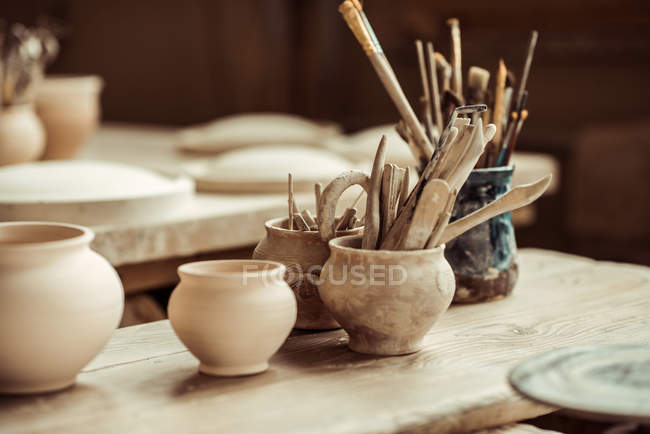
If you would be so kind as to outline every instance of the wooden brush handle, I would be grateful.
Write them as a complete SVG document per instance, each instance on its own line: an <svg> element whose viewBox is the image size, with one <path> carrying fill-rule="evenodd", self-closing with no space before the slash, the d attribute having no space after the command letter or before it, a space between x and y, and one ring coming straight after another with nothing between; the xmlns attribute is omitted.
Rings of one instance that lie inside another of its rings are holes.
<svg viewBox="0 0 650 434"><path fill-rule="evenodd" d="M342 3L341 3L338 9L342 15L348 26L366 54L370 55L377 52L377 49L374 44L372 39L365 26L357 8L351 0L346 0Z"/></svg>

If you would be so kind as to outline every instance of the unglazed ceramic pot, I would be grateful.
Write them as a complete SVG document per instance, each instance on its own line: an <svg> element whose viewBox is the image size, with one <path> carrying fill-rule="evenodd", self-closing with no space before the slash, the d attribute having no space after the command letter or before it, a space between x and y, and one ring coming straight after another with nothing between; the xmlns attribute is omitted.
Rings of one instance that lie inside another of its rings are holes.
<svg viewBox="0 0 650 434"><path fill-rule="evenodd" d="M253 374L265 371L268 367L268 360L281 346L295 324L297 311L295 297L283 278L286 267L278 262L255 260L219 260L189 263L180 266L178 270L181 281L171 295L168 307L168 313L172 327L179 338L200 361L199 370L204 374L222 376L233 376Z"/></svg>
<svg viewBox="0 0 650 434"><path fill-rule="evenodd" d="M39 87L35 103L37 113L42 120L47 134L47 143L43 158L47 160L52 159L68 159L74 157L82 146L90 137L97 127L101 112L99 97L103 86L103 80L97 76L54 75L46 77Z"/></svg>
<svg viewBox="0 0 650 434"><path fill-rule="evenodd" d="M0 112L0 165L4 165L20 163L36 160L42 156L45 145L45 131L41 122L35 113L32 104L19 104L3 107Z"/></svg>
<svg viewBox="0 0 650 434"><path fill-rule="evenodd" d="M108 262L89 247L94 235L88 228L66 224L33 222L0 223L0 349L0 392L15 394L55 391L72 385L78 373L104 346L119 323L123 311L124 295L118 275Z"/></svg>
<svg viewBox="0 0 650 434"><path fill-rule="evenodd" d="M356 352L379 355L398 355L412 353L420 350L423 338L449 306L453 298L455 286L453 271L444 257L444 245L433 249L409 251L367 250L361 249L361 236L347 236L330 240L331 255L322 270L319 288L321 299L349 335L349 348Z"/></svg>
<svg viewBox="0 0 650 434"><path fill-rule="evenodd" d="M318 231L290 231L287 227L288 218L277 218L265 222L266 235L255 248L253 255L253 259L271 260L283 263L287 268L285 279L295 294L298 305L298 313L295 327L301 329L322 330L340 328L338 322L334 319L325 305L321 301L316 284L319 278L322 267L330 253L327 243L321 239ZM361 232L362 228L346 231L338 231L337 236L357 234Z"/></svg>

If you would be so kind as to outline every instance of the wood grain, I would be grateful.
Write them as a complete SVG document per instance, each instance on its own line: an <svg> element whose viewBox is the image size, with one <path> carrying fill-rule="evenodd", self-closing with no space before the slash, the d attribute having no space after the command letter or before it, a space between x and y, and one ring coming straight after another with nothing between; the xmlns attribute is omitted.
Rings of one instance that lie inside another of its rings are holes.
<svg viewBox="0 0 650 434"><path fill-rule="evenodd" d="M593 343L650 343L650 328L647 313L650 309L650 269L638 266L601 262L553 252L523 249L520 253L521 279L512 296L502 300L484 304L453 306L425 338L423 351L409 356L381 358L359 355L348 350L344 331L313 333L295 332L271 361L271 369L262 375L232 379L208 378L197 374L197 361L181 346L166 321L118 330L103 352L80 374L77 386L62 393L26 398L0 397L0 430L4 433L87 432L90 426L94 432L282 432L286 433L335 432L464 432L498 426L551 412L553 408L540 405L518 395L507 385L506 374L516 363L536 353L563 346Z"/></svg>

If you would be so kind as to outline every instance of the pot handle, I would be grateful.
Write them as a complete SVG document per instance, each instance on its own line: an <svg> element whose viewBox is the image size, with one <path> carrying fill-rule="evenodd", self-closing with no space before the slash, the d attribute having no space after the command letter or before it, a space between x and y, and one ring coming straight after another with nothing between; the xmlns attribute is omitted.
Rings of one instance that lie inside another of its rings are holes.
<svg viewBox="0 0 650 434"><path fill-rule="evenodd" d="M354 185L359 185L368 193L370 186L370 177L361 171L351 170L341 174L332 180L323 191L318 206L319 228L321 238L326 242L336 237L336 230L335 226L336 222L336 206L343 192L350 187Z"/></svg>

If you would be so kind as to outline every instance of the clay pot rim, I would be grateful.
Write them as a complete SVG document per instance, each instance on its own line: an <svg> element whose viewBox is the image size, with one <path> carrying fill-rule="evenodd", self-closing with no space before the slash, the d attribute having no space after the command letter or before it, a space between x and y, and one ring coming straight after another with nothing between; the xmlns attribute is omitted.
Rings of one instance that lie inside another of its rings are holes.
<svg viewBox="0 0 650 434"><path fill-rule="evenodd" d="M438 254L442 254L445 248L445 244L442 244L436 247L430 249L408 250L377 250L365 249L343 246L339 245L338 242L356 238L361 239L363 235L350 235L333 238L329 243L330 249L335 249L339 251L356 252L367 252L373 254L377 254L389 256L393 256L393 255L401 257L408 256L419 256L425 253Z"/></svg>
<svg viewBox="0 0 650 434"><path fill-rule="evenodd" d="M320 240L320 234L319 230L300 231L296 230L290 230L286 228L279 226L280 223L288 220L288 217L278 217L267 220L264 225L266 229L276 231L285 234L289 234L297 236L304 236L308 234L312 236L317 236ZM338 237L358 234L363 228L363 225L358 227L350 230L340 230L336 232Z"/></svg>
<svg viewBox="0 0 650 434"><path fill-rule="evenodd" d="M233 259L229 260L214 260L190 262L183 264L178 267L178 274L182 277L222 277L229 278L241 276L245 276L249 278L270 278L275 277L282 278L286 271L286 266L279 262L267 260L249 259ZM256 271L243 270L245 265L266 265L263 269ZM235 269L230 272L227 268L237 268L241 265L241 269Z"/></svg>
<svg viewBox="0 0 650 434"><path fill-rule="evenodd" d="M0 235L5 231L11 232L11 228L50 228L54 231L58 230L62 233L58 239L52 239L41 241L35 240L31 241L6 243L0 236L0 251L23 251L49 249L57 249L76 246L90 245L95 236L94 232L89 228L78 225L63 223L40 221L20 221L16 222L0 222Z"/></svg>

